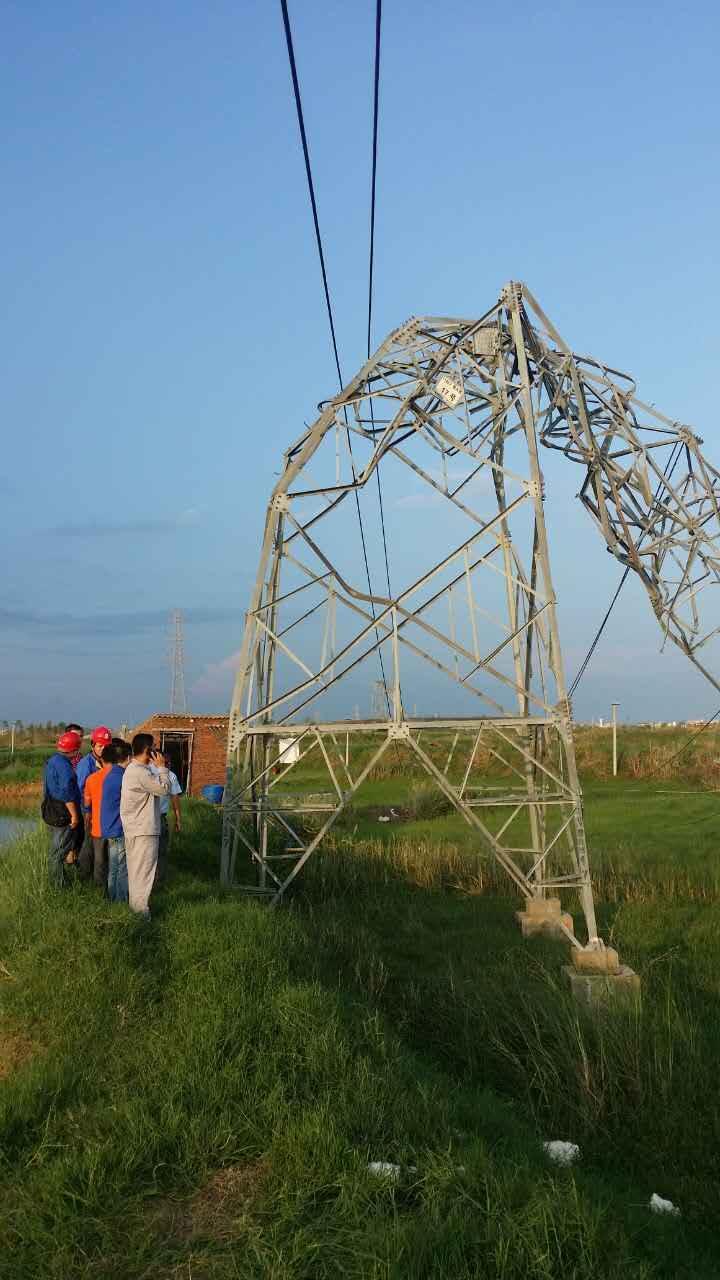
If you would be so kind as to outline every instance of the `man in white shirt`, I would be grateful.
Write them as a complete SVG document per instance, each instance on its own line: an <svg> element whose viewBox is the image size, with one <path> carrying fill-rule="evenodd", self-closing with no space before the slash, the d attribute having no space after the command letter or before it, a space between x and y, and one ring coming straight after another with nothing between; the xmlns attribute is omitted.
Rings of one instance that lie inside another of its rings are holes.
<svg viewBox="0 0 720 1280"><path fill-rule="evenodd" d="M176 774L168 768L170 783L169 795L160 797L160 814L161 828L159 840L158 857L154 888L158 888L164 883L167 873L167 859L170 841L169 822L169 809L172 802L174 817L174 829L177 834L181 831L181 819L180 806L178 797L182 794L182 788ZM149 766L151 772L154 776L159 777L159 771L152 761Z"/></svg>
<svg viewBox="0 0 720 1280"><path fill-rule="evenodd" d="M150 919L149 904L157 866L160 831L160 798L169 795L170 779L164 756L158 752L153 753L153 738L151 734L136 734L132 742L133 758L123 775L120 804L120 815L125 839L130 909ZM151 757L159 775L155 778L149 768Z"/></svg>

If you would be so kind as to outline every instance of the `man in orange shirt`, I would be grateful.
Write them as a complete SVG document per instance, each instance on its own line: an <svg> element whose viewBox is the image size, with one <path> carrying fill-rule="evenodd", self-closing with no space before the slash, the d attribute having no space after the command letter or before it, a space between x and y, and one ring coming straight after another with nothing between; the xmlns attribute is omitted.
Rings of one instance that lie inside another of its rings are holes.
<svg viewBox="0 0 720 1280"><path fill-rule="evenodd" d="M101 766L88 775L84 788L83 802L88 822L88 835L92 839L93 855L93 881L96 887L106 893L108 880L108 840L123 833L119 817L119 800L122 775L120 770L115 771L121 776L117 781L112 777L118 760L118 749L111 743L103 748ZM114 804L111 791L117 791Z"/></svg>

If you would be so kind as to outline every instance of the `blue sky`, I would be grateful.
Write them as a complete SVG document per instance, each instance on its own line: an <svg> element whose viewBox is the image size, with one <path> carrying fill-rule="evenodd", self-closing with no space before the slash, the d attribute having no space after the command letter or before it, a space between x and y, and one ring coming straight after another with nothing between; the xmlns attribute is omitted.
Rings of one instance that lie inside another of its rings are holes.
<svg viewBox="0 0 720 1280"><path fill-rule="evenodd" d="M132 721L169 703L169 611L184 609L188 690L195 712L225 709L269 491L282 454L335 384L278 3L43 3L3 6L3 378L3 581L0 599L0 717ZM376 341L410 314L481 314L508 278L525 279L570 344L635 373L642 397L696 428L715 462L720 459L716 404L719 187L717 49L720 21L714 4L524 3L493 8L458 0L450 9L420 0L386 0L384 11L374 333ZM350 377L365 355L373 4L294 2L291 14L344 373ZM640 585L629 581L575 704L579 716L604 714L615 697L625 718L701 715L715 709L717 696L676 654L659 654L659 633ZM573 496L579 477L554 471L547 505L566 663L573 676L620 573Z"/></svg>

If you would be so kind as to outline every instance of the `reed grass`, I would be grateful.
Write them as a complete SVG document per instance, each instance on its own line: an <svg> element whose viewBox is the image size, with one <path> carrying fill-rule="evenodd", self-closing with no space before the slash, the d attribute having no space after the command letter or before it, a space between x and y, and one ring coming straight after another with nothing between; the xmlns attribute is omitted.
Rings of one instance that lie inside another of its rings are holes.
<svg viewBox="0 0 720 1280"><path fill-rule="evenodd" d="M172 851L173 877L146 926L81 885L58 894L47 887L42 836L20 839L0 861L0 1271L11 1280L225 1278L414 1280L569 1276L582 1280L703 1280L718 1276L718 1116L714 1088L720 1042L717 979L720 945L716 901L668 890L661 875L654 892L600 903L601 926L643 975L644 999L638 1011L612 1010L595 1022L581 1019L560 978L564 949L544 940L524 944L514 930L507 886L468 844L443 842L444 816L424 821L437 838L357 839L344 832L309 864L298 893L278 911L218 890L218 816L206 805L185 802L185 832ZM645 845L613 846L610 801L602 794L588 820L606 833L608 883L629 873L653 879ZM579 1141L583 1159L573 1171L555 1171L542 1155L543 1138ZM681 1204L681 1219L655 1219L646 1206L653 1190ZM393 1161L402 1167L397 1183L371 1176L368 1160ZM676 870L698 889L702 866Z"/></svg>

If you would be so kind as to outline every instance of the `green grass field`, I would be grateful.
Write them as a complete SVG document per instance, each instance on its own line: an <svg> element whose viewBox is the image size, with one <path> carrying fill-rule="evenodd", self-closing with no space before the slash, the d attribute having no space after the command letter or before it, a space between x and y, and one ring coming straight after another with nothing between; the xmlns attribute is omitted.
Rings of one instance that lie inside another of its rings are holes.
<svg viewBox="0 0 720 1280"><path fill-rule="evenodd" d="M58 895L45 886L43 834L20 840L0 861L0 1273L12 1280L116 1277L131 1280L363 1277L386 1280L431 1277L703 1278L720 1276L720 1115L715 1087L720 1048L720 927L716 797L675 784L594 782L586 786L586 812L603 932L643 976L642 1008L612 1010L593 1022L580 1018L561 981L562 944L521 940L512 917L518 903L487 861L478 858L468 829L451 815L378 825L377 810L397 796L398 780L380 778L329 848L311 861L294 898L275 910L218 890L218 814L199 803L186 804L186 829L173 850L175 874L146 927L81 886ZM583 1158L571 1171L550 1167L540 1144L555 1137L579 1142ZM681 1218L655 1217L646 1207L653 1191L679 1204ZM372 1175L368 1161L397 1162L403 1171L397 1184Z"/></svg>
<svg viewBox="0 0 720 1280"><path fill-rule="evenodd" d="M40 746L17 747L13 754L7 747L0 748L0 791L5 787L14 784L32 782L40 779L44 762L49 758L53 751L53 746Z"/></svg>

